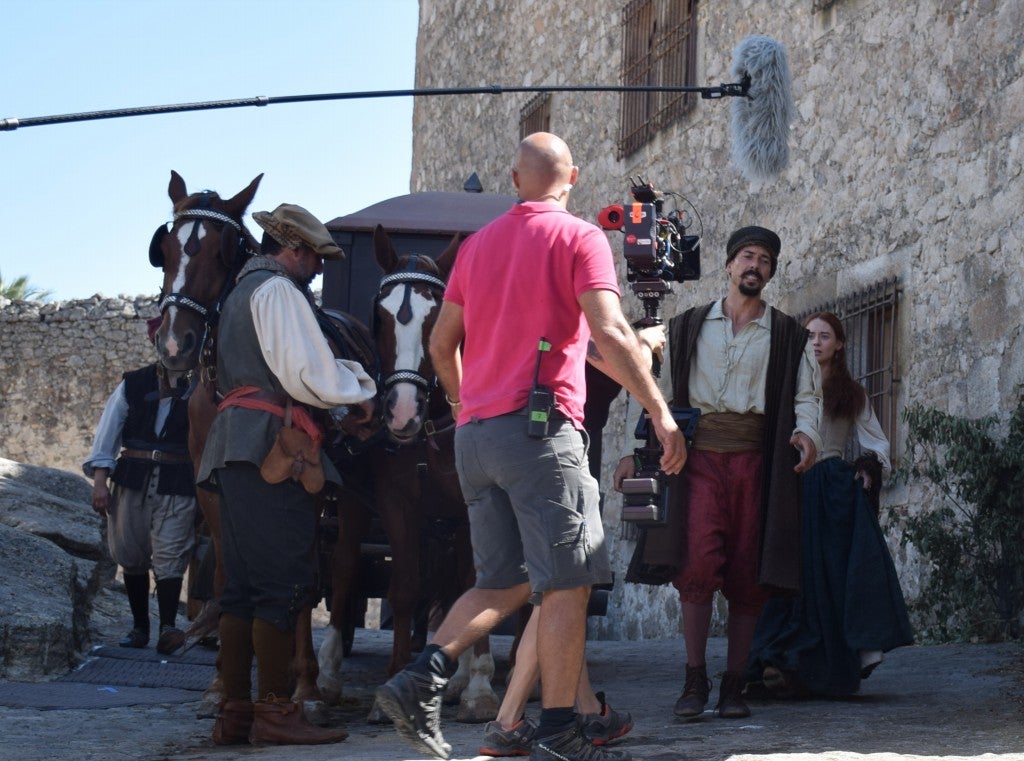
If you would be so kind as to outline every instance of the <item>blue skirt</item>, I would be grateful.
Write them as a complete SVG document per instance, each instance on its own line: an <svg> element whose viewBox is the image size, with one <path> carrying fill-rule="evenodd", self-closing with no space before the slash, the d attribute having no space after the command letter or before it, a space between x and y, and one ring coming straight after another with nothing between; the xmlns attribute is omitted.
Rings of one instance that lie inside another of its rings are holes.
<svg viewBox="0 0 1024 761"><path fill-rule="evenodd" d="M750 657L748 675L751 681L759 681L765 667L771 665L793 674L813 694L840 696L858 692L861 679L860 650L888 650L913 643L913 634L895 568L877 520L851 465L837 457L817 463L802 478L802 589L798 598L769 600L759 618Z"/></svg>

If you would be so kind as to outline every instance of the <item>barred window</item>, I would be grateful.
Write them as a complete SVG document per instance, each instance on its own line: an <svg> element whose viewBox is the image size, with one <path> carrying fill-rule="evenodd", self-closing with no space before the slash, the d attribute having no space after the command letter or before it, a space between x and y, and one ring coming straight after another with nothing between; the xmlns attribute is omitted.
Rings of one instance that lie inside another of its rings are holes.
<svg viewBox="0 0 1024 761"><path fill-rule="evenodd" d="M668 85L693 86L695 79L696 51L696 0L631 0L622 11L623 36L622 77L624 85L645 86ZM657 132L673 123L692 108L695 101L692 94L675 92L624 92L621 101L618 155L620 159L633 153L650 141Z"/></svg>
<svg viewBox="0 0 1024 761"><path fill-rule="evenodd" d="M848 366L853 377L865 387L870 402L891 445L895 445L897 416L895 387L899 382L897 363L898 354L897 337L897 313L900 290L897 277L870 286L861 291L809 310L799 317L801 323L813 312L832 311L842 322L847 339L846 350Z"/></svg>
<svg viewBox="0 0 1024 761"><path fill-rule="evenodd" d="M520 140L536 132L551 132L551 93L540 93L529 101L520 111Z"/></svg>

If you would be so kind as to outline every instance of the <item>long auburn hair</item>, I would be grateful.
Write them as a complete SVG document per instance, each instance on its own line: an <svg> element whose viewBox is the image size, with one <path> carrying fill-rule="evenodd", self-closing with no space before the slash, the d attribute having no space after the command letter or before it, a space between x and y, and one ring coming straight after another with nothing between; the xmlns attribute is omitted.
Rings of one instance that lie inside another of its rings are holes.
<svg viewBox="0 0 1024 761"><path fill-rule="evenodd" d="M823 405L825 414L832 418L853 420L862 412L867 401L865 389L850 374L846 359L846 338L845 331L839 318L831 312L819 312L809 316L804 323L805 328L815 319L822 320L830 326L837 341L844 345L835 352L831 360L829 377L823 381Z"/></svg>

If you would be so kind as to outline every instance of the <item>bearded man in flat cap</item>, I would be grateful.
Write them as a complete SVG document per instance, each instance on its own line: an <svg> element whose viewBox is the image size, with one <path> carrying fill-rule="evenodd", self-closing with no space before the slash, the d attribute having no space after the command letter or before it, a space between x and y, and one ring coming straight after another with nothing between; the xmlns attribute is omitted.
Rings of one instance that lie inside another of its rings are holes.
<svg viewBox="0 0 1024 761"><path fill-rule="evenodd" d="M220 635L220 671L225 694L212 735L216 744L256 743L313 744L340 741L348 735L344 730L319 728L305 721L300 704L290 701L289 666L294 651L296 616L311 600L314 582L315 494L327 482L341 483L338 472L318 447L322 434L317 411L348 407L368 415L376 385L357 362L335 358L318 324L309 284L323 270L324 259L341 259L343 255L322 223L300 206L284 203L272 212L255 212L252 217L264 230L260 253L245 264L224 306L218 329L217 386L224 399L211 427L196 483L219 491L225 587L221 599ZM251 700L251 669L254 656L257 668L257 702Z"/></svg>
<svg viewBox="0 0 1024 761"><path fill-rule="evenodd" d="M821 410L821 375L804 328L796 320L762 301L761 291L775 274L781 245L776 232L753 225L736 230L728 240L725 268L730 282L725 298L684 312L670 320L667 365L671 367L673 405L700 409L701 416L684 471L669 482L668 525L643 529L626 580L651 584L672 583L679 592L687 659L684 691L674 706L675 715L690 718L702 715L710 693L705 657L714 593L720 590L729 603L727 663L715 711L723 718L743 718L751 714L742 697L744 672L760 610L771 593L795 592L800 585L800 474L812 466L821 445L818 432ZM633 472L633 458L622 458L615 476L616 487Z"/></svg>

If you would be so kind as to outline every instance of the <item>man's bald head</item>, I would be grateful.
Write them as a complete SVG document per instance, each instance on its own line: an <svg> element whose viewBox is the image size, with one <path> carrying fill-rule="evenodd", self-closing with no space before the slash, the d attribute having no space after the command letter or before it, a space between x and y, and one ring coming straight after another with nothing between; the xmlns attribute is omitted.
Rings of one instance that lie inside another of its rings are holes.
<svg viewBox="0 0 1024 761"><path fill-rule="evenodd" d="M526 137L520 144L515 156L513 168L513 178L522 200L554 200L559 203L568 193L575 181L578 171L572 162L572 156L566 143L556 135L544 132L537 132Z"/></svg>

